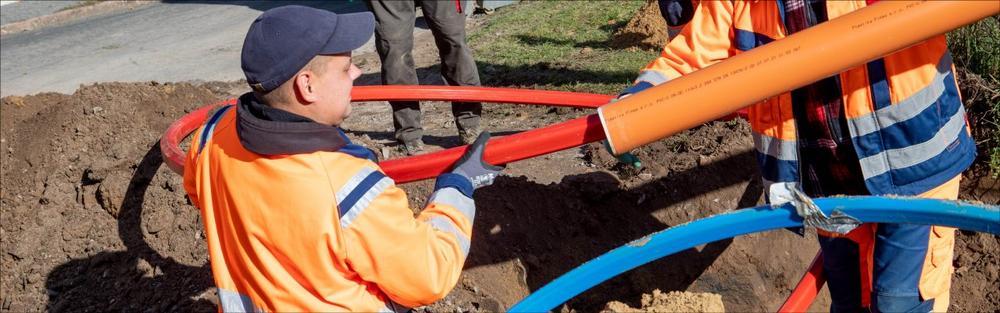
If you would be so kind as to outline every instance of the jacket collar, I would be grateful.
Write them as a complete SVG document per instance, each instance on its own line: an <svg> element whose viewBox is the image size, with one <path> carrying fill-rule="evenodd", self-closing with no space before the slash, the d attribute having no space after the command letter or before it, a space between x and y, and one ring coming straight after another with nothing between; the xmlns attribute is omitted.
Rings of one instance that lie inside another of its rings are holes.
<svg viewBox="0 0 1000 313"><path fill-rule="evenodd" d="M308 118L289 112L267 106L256 99L252 93L247 93L239 97L237 105L236 126L237 134L242 145L248 150L255 153L265 155L285 155L317 152L322 151L338 151L351 143L339 127L320 124Z"/></svg>

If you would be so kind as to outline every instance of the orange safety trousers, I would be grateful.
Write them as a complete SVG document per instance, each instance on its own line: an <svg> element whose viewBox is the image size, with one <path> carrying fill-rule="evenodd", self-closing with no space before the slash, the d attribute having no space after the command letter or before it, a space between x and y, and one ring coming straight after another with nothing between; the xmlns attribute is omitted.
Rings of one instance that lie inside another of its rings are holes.
<svg viewBox="0 0 1000 313"><path fill-rule="evenodd" d="M824 267L830 288L853 289L840 291L850 298L855 297L860 307L878 306L883 311L894 311L892 300L904 296L919 296L920 302L933 299L933 303L925 303L935 312L947 312L952 274L954 270L952 264L955 234L955 228L935 226L883 224L864 224L845 235L818 230L824 257ZM917 196L923 198L954 200L958 197L961 176L956 176L948 182ZM906 227L897 229L903 239L888 239L887 229L892 227ZM851 248L844 249L844 242L838 244L833 241L849 239ZM880 247L879 244L897 246L901 247ZM852 274L843 269L855 269ZM837 286L838 282L845 286Z"/></svg>

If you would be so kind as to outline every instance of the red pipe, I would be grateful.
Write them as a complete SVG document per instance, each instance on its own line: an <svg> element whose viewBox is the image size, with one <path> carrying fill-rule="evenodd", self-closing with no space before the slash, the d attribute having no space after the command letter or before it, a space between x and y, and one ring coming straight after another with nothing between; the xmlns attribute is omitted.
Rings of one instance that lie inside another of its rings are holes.
<svg viewBox="0 0 1000 313"><path fill-rule="evenodd" d="M180 149L179 143L192 132L203 124L207 117L208 112L217 106L222 105L232 105L236 103L238 99L233 98L209 105L204 106L192 112L187 114L180 119L169 126L160 140L160 148L164 162L168 167L176 173L183 175L186 157L184 151Z"/></svg>
<svg viewBox="0 0 1000 313"><path fill-rule="evenodd" d="M585 108L596 108L607 103L614 97L609 95L558 91L484 87L460 86L392 85L383 86L357 86L352 89L352 101L394 101L398 100L484 102L508 103Z"/></svg>
<svg viewBox="0 0 1000 313"><path fill-rule="evenodd" d="M806 312L825 283L825 277L822 270L822 252L818 252L811 264L807 272L805 273L784 303L778 310L779 313L794 312Z"/></svg>
<svg viewBox="0 0 1000 313"><path fill-rule="evenodd" d="M596 141L605 138L599 119L595 113L587 116L556 124L491 140L486 146L485 155L486 161L493 164L503 164L554 152ZM434 177L446 171L461 155L465 150L466 146L461 146L431 153L405 158L384 161L379 164L388 176L400 183L409 182Z"/></svg>
<svg viewBox="0 0 1000 313"><path fill-rule="evenodd" d="M352 89L352 101L381 101L404 100L485 102L513 103L584 108L596 108L610 101L614 97L606 95L558 91L479 87L437 86L395 86L357 86ZM203 107L184 116L169 127L162 138L160 144L165 163L176 173L182 174L185 161L185 153L179 147L179 142L200 126L206 120L208 111L219 105L231 105L236 103L236 99L231 99ZM395 160L388 165L381 164L386 173L400 183L432 177L444 170L448 166L441 166L442 161L433 161L428 156L440 157L449 155L458 150L450 149L431 154ZM523 159L535 155L498 158L510 161ZM526 143L551 142L552 140L518 140ZM404 175L402 170L395 170L393 166L415 172ZM549 149L531 149L543 153L558 151ZM575 126L572 130L584 134L583 128ZM404 180L389 173L396 173L411 179ZM443 162L452 162L458 158L458 155ZM425 164L432 168L416 170ZM494 156L488 155L488 160L494 160ZM521 150L515 147L504 150ZM596 127L600 134L600 125ZM413 159L416 163L410 164ZM603 138L603 133L600 138L591 141Z"/></svg>
<svg viewBox="0 0 1000 313"><path fill-rule="evenodd" d="M596 108L610 101L614 96L558 91L479 87L441 86L411 86L393 85L389 86L357 86L352 89L352 101L385 101L404 100L490 102L572 107L579 108ZM604 135L593 116L574 120L492 140L487 151L487 160L501 164L549 153L603 139ZM459 157L464 148L459 147L422 155L386 161L379 164L387 174L399 183L403 183L433 177L445 171L451 163ZM184 152L179 148L179 142L202 124L207 117L207 113L216 106L235 104L236 99L230 99L223 102L206 106L184 116L169 127L160 143L165 163L176 173L182 174L185 160ZM727 115L726 120L746 116L746 111Z"/></svg>

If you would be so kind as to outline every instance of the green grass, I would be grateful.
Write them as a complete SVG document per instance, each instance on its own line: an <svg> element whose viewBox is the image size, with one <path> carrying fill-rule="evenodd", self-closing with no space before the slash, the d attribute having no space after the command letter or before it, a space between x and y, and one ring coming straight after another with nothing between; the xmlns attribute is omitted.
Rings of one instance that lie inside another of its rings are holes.
<svg viewBox="0 0 1000 313"><path fill-rule="evenodd" d="M948 34L948 42L956 63L981 76L990 78L994 81L1000 79L1000 17L994 16L956 30Z"/></svg>
<svg viewBox="0 0 1000 313"><path fill-rule="evenodd" d="M959 79L962 93L979 150L979 163L985 163L994 178L1000 176L1000 17L994 16L948 33L949 48L952 52L955 63L960 69Z"/></svg>
<svg viewBox="0 0 1000 313"><path fill-rule="evenodd" d="M484 25L471 33L469 41L475 53L484 85L615 94L630 84L638 74L639 69L656 56L655 51L613 49L608 46L615 31L624 25L642 5L643 1L614 2L610 1L526 1L513 6L500 8Z"/></svg>

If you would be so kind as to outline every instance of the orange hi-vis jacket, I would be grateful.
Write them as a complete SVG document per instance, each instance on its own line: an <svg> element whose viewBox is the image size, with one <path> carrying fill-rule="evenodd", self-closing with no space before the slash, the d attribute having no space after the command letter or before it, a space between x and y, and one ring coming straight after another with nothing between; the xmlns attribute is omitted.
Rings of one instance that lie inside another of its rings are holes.
<svg viewBox="0 0 1000 313"><path fill-rule="evenodd" d="M409 207L406 194L381 172L370 151L352 144L339 128L322 125L297 115L264 106L249 93L240 97L239 102L210 114L208 121L193 136L184 174L185 188L192 202L202 213L214 280L219 290L220 310L224 312L268 311L273 312L333 312L354 311L375 312L398 311L431 303L445 296L456 284L469 249L475 211L471 181L457 174L442 174L426 207L416 218Z"/></svg>
<svg viewBox="0 0 1000 313"><path fill-rule="evenodd" d="M873 194L919 195L947 182L971 166L976 154L975 144L967 130L966 118L955 79L951 57L942 34L926 41L840 73L839 78L848 126L867 189ZM699 1L691 19L676 37L672 39L659 55L642 70L634 85L622 94L635 93L705 67L786 36L783 1ZM796 123L793 116L791 94L785 93L765 100L750 107L748 119L751 123L758 162L766 186L776 182L800 182ZM866 0L825 1L828 18L832 19L867 6ZM738 91L733 91L732 97L740 97ZM801 69L789 68L790 73ZM688 105L711 105L692 103Z"/></svg>

